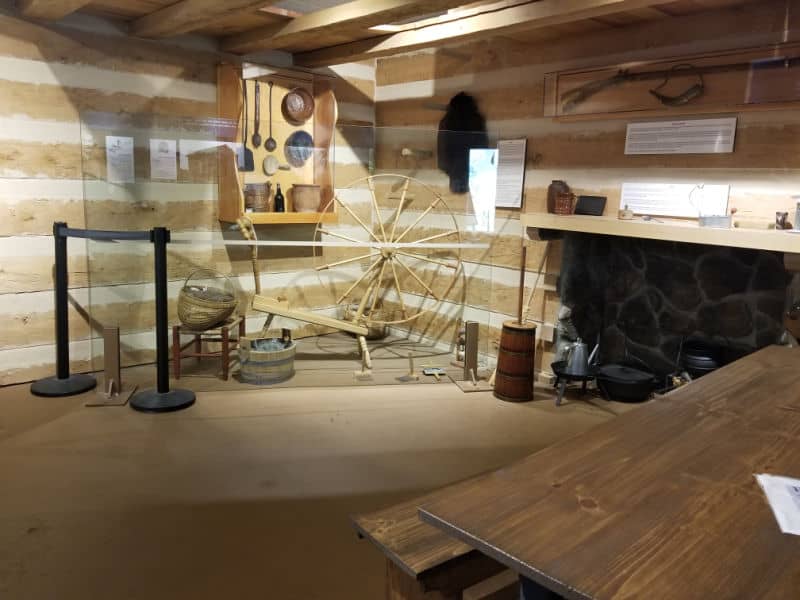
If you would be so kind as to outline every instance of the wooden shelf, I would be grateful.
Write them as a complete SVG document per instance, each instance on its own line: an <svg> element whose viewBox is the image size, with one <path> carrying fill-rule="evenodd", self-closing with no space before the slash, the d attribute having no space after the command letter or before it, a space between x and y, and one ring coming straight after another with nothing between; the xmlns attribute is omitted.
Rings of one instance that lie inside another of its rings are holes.
<svg viewBox="0 0 800 600"><path fill-rule="evenodd" d="M281 95L299 85L314 95L314 114L302 127L314 140L313 160L309 159L304 165L270 177L269 182L283 185L287 208L293 205L291 185L312 183L320 187L320 206L327 206L333 197L333 162L331 152L336 120L336 100L332 90L333 78L309 73L297 73L283 69L247 64L248 76L253 77L279 75L282 81L275 81L277 99L272 99L272 110L269 104L269 95L260 94L261 115L279 110ZM268 179L260 168L267 151L262 147L249 149L254 153L255 170L247 173L238 171L236 154L226 144L217 148L218 180L218 219L224 222L234 222L241 216L248 216L254 224L316 224L319 220L319 213L245 213L244 189L246 184L264 184ZM219 139L224 142L239 143L242 139L244 124L241 119L243 111L242 72L238 65L223 63L217 67L217 114L226 126ZM279 119L274 122L274 135L280 147L290 134L298 128ZM322 223L336 223L335 204L332 213L322 215ZM251 115L255 113L254 97L247 109Z"/></svg>
<svg viewBox="0 0 800 600"><path fill-rule="evenodd" d="M571 215L566 216L546 213L528 213L520 215L522 226L533 229L555 230L659 240L766 250L793 253L800 253L800 234L783 231L734 228L723 229L719 228L701 227L694 221L661 220L664 222L644 221L640 218L631 221L618 219L614 217Z"/></svg>
<svg viewBox="0 0 800 600"><path fill-rule="evenodd" d="M252 213L245 213L243 216L249 219L254 225L277 224L317 224L318 222L327 223L335 223L338 216L334 213L318 213L302 212L304 213L290 212L279 213L271 212Z"/></svg>

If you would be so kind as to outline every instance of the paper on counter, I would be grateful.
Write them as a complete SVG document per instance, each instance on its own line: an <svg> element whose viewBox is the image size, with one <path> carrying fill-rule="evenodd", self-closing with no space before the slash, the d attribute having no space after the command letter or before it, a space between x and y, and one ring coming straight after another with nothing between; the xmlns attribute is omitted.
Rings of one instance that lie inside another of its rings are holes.
<svg viewBox="0 0 800 600"><path fill-rule="evenodd" d="M796 535L800 535L800 480L791 478L758 473L755 478L763 490L782 532Z"/></svg>

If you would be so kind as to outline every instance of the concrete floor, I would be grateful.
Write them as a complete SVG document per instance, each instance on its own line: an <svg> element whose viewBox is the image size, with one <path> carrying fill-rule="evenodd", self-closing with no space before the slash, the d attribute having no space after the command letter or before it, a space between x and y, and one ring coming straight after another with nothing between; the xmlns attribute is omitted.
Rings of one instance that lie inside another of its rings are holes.
<svg viewBox="0 0 800 600"><path fill-rule="evenodd" d="M506 463L607 420L628 407L602 401L572 401L556 409L547 390L525 405L498 401L489 393L463 393L452 382L433 385L336 388L222 390L199 393L196 405L180 413L152 415L138 413L127 407L84 408L86 398L46 399L28 396L27 385L0 389L0 598L12 600L162 599L377 600L383 597L383 556L354 534L347 515L377 508Z"/></svg>

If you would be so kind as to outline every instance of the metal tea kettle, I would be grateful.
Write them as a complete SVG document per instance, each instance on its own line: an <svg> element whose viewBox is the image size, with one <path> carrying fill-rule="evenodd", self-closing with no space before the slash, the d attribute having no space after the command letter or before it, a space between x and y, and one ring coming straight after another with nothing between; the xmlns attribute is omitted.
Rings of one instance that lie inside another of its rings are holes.
<svg viewBox="0 0 800 600"><path fill-rule="evenodd" d="M590 362L594 357L597 349L597 345L591 354L589 354L588 345L578 338L576 342L567 347L565 356L567 363L565 370L565 374L580 377L585 377L590 375Z"/></svg>

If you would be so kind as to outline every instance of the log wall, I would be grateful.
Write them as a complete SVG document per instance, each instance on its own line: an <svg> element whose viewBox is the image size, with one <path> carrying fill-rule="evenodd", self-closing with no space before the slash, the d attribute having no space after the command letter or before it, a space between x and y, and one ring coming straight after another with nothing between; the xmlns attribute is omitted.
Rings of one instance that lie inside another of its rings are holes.
<svg viewBox="0 0 800 600"><path fill-rule="evenodd" d="M114 34L111 26L100 32L91 27L72 28L32 23L0 12L0 287L0 312L5 324L0 333L0 385L30 380L54 373L53 253L52 222L58 219L76 227L142 229L162 225L171 228L174 237L227 235L217 218L215 161L192 156L187 169L179 169L177 182L150 181L146 137L196 137L216 119L216 65L224 58L214 52L141 41ZM97 337L103 325L120 325L124 364L150 361L154 357L152 251L148 245L88 243L70 239L70 337L72 369L83 370L101 367L102 343ZM169 252L171 321L175 321L175 300L185 277L195 268L210 266L230 276L244 303L253 289L249 249L175 245ZM303 249L262 252L262 287L266 294L289 296L299 306L336 313L317 281L303 271L313 262ZM350 64L333 67L341 121L373 124L374 65ZM121 136L137 130L136 184L116 186L104 182L105 164L104 135L116 133L89 122L89 113L113 114L124 126ZM337 136L337 182L366 174L363 152L353 152L346 137ZM286 239L312 239L313 226L259 227L259 236ZM251 313L248 329L259 329L264 318ZM299 327L297 335L313 333L310 327Z"/></svg>
<svg viewBox="0 0 800 600"><path fill-rule="evenodd" d="M800 118L796 109L731 113L739 118L735 153L719 155L625 156L624 147L627 119L601 118L571 122L545 117L544 75L558 71L653 60L797 41L799 15L784 2L770 0L736 7L554 39L527 42L522 34L378 59L376 77L376 123L388 131L378 142L377 169L412 174L434 186L465 216L469 213L469 196L456 197L448 192L446 175L436 169L436 128L444 112L436 109L462 90L475 96L486 119L490 140L525 137L528 145L523 211L545 211L546 188L553 179L565 179L575 192L608 196L607 214L616 214L622 181L683 181L731 184L730 206L738 208L741 216L765 220L774 219L775 210L793 210L791 195L800 192ZM486 236L492 249L469 259L472 272L463 295L492 343L497 341L500 323L517 312L510 271L518 266L519 211L499 210L494 234ZM553 285L559 276L560 250L558 242L552 244L530 317L542 323L554 322L559 304ZM464 313L446 309L414 331L448 342ZM431 158L405 163L398 152L412 141L421 149L433 152ZM534 242L527 263L527 283L534 281L545 243ZM552 357L550 345L540 343L536 366L546 370Z"/></svg>

